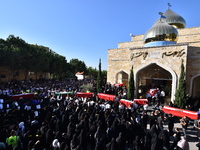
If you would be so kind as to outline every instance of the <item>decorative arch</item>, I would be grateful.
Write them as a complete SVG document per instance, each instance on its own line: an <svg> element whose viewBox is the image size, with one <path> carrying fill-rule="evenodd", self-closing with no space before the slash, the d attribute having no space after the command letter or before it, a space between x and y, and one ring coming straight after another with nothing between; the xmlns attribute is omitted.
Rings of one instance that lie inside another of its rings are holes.
<svg viewBox="0 0 200 150"><path fill-rule="evenodd" d="M194 80L195 78L200 77L200 74L198 74L194 76L190 79L190 85L189 94L190 96L194 96L193 93L194 88L193 90L194 84Z"/></svg>
<svg viewBox="0 0 200 150"><path fill-rule="evenodd" d="M172 84L171 97L171 101L173 102L175 98L175 95L177 83L177 76L175 72L169 67L165 65L161 64L163 63L155 62L150 63L145 65L142 65L138 70L134 70L135 74L134 77L136 84L137 85L138 85L139 79L138 80L138 75L140 71L150 66L155 64L155 65L159 66L164 69L168 71L172 76ZM136 87L136 91L139 91L138 90L138 86L137 86ZM136 92L136 96L139 94Z"/></svg>
<svg viewBox="0 0 200 150"><path fill-rule="evenodd" d="M117 74L121 72L123 72L127 74L129 74L124 70L122 69L115 74Z"/></svg>
<svg viewBox="0 0 200 150"><path fill-rule="evenodd" d="M152 77L160 71L157 71L153 74L152 74L151 78ZM163 72L160 72L166 76L168 76L168 75ZM171 77L167 77L169 78Z"/></svg>
<svg viewBox="0 0 200 150"><path fill-rule="evenodd" d="M126 71L122 70L120 70L120 71L116 73L115 78L115 83L125 83L123 84L127 86L128 84L128 79L129 75Z"/></svg>

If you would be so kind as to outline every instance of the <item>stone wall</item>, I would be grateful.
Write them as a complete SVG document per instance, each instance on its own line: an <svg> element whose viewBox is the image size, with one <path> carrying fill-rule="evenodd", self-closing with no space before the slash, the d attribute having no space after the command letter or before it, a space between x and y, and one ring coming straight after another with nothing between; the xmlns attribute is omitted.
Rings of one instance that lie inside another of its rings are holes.
<svg viewBox="0 0 200 150"><path fill-rule="evenodd" d="M175 46L168 46L156 47L152 47L144 48L146 47L140 48L130 48L110 49L108 52L108 79L107 77L108 82L115 84L115 76L118 72L122 71L126 72L129 74L132 64L134 67L134 72L137 73L137 71L146 66L153 63L157 63L172 69L173 70L179 75L180 73L181 60L183 59L186 66L187 50L188 45L179 45ZM181 57L178 56L178 53L180 53ZM185 53L182 56L181 53ZM145 55L147 56L145 58L144 54ZM169 55L171 56L166 56ZM133 57L135 58L130 58Z"/></svg>
<svg viewBox="0 0 200 150"><path fill-rule="evenodd" d="M1 78L2 82L7 82L12 80L13 79L13 75L12 71L9 68L2 66L0 68L0 75L3 77ZM29 72L27 76L27 80L31 79L35 79L44 78L49 79L50 77L49 73L37 73L37 74L33 72ZM25 74L23 70L18 70L14 73L16 74L15 79L20 80L25 80Z"/></svg>
<svg viewBox="0 0 200 150"><path fill-rule="evenodd" d="M123 48L138 47L143 47L144 44L143 39L144 35L136 35L130 39L132 40L128 42L126 42L118 43L118 48Z"/></svg>
<svg viewBox="0 0 200 150"><path fill-rule="evenodd" d="M178 28L179 38L177 42L178 43L193 42L195 42L200 41L200 27L195 27L191 28L179 29Z"/></svg>
<svg viewBox="0 0 200 150"><path fill-rule="evenodd" d="M191 95L192 93L192 88L193 82L192 84L194 77L200 76L200 42L193 42L195 43L190 43L189 45L188 54L186 70L186 85L188 85L187 88L187 93Z"/></svg>
<svg viewBox="0 0 200 150"><path fill-rule="evenodd" d="M108 77L107 81L113 84L116 82L116 75L118 72L123 71L129 74L130 66L129 68L130 64L129 66L130 61L129 57L130 53L129 55L129 49L127 48L122 48L120 49L112 49L108 50L108 62L107 77Z"/></svg>

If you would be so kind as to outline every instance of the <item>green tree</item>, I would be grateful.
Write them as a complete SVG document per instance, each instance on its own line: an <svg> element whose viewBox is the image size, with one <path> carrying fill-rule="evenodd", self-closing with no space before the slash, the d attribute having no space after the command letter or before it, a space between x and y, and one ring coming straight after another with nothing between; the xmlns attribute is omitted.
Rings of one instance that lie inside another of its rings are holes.
<svg viewBox="0 0 200 150"><path fill-rule="evenodd" d="M96 69L90 68L88 70L84 62L77 59L71 59L70 62L67 62L66 58L54 52L47 47L30 44L26 43L25 41L20 38L10 34L6 40L0 39L0 62L1 66L4 66L9 68L13 75L14 80L17 74L15 74L23 69L25 81L27 77L29 72L34 72L36 76L36 79L38 79L38 75L41 75L45 73L50 73L50 77L53 78L60 79L58 78L69 77L74 78L76 72L83 72L94 76L95 80L96 79L98 75L98 71ZM0 69L0 83L1 81L1 71ZM104 73L103 71L103 75L104 77Z"/></svg>
<svg viewBox="0 0 200 150"><path fill-rule="evenodd" d="M24 78L26 81L28 73L31 69L32 71L32 66L35 64L31 63L35 60L33 60L34 58L33 59L32 54L29 48L29 44L24 41L25 40L19 39L18 39L20 44L18 45L20 56L20 69L23 70L24 70Z"/></svg>
<svg viewBox="0 0 200 150"><path fill-rule="evenodd" d="M71 65L71 69L73 70L71 70L74 74L78 72L86 72L87 68L84 61L81 61L77 59L71 59L69 63Z"/></svg>
<svg viewBox="0 0 200 150"><path fill-rule="evenodd" d="M98 75L98 70L96 68L88 67L86 73L86 74L91 76L96 79Z"/></svg>
<svg viewBox="0 0 200 150"><path fill-rule="evenodd" d="M0 39L0 63L3 67L6 63L5 64L6 59L5 54L6 54L4 46L5 48L6 44L6 41L4 39Z"/></svg>
<svg viewBox="0 0 200 150"><path fill-rule="evenodd" d="M178 87L175 94L175 99L174 103L176 107L183 109L185 107L187 98L186 97L186 88L185 75L185 71L183 61L182 59L181 69L181 73L180 74Z"/></svg>
<svg viewBox="0 0 200 150"><path fill-rule="evenodd" d="M93 84L91 83L86 83L88 84L84 84L80 86L80 88L82 92L95 92L94 89Z"/></svg>
<svg viewBox="0 0 200 150"><path fill-rule="evenodd" d="M66 69L65 74L66 72L66 77L71 78L75 78L75 76L74 71L71 70L73 70L71 65L69 65L71 64L67 62L66 65Z"/></svg>
<svg viewBox="0 0 200 150"><path fill-rule="evenodd" d="M6 62L6 66L9 67L12 73L13 79L15 79L15 78L17 74L16 75L17 70L21 67L19 66L20 64L20 59L19 59L20 57L19 48L12 45L8 46L7 45L4 49L6 53L5 57L7 58Z"/></svg>
<svg viewBox="0 0 200 150"><path fill-rule="evenodd" d="M106 70L102 70L101 74L102 73L103 84L105 82L106 84L107 78L107 71Z"/></svg>
<svg viewBox="0 0 200 150"><path fill-rule="evenodd" d="M55 78L60 78L64 77L64 73L66 69L66 61L65 57L62 56L58 54L54 55L56 56L55 59L56 68L54 72L55 76Z"/></svg>
<svg viewBox="0 0 200 150"><path fill-rule="evenodd" d="M134 78L133 69L133 65L130 71L130 76L129 77L128 88L127 99L132 100L134 99L134 89L135 91L134 82Z"/></svg>
<svg viewBox="0 0 200 150"><path fill-rule="evenodd" d="M103 83L102 81L102 77L101 66L101 58L99 61L99 67L97 79L97 93L101 93L102 91L101 92Z"/></svg>
<svg viewBox="0 0 200 150"><path fill-rule="evenodd" d="M44 73L49 71L49 63L50 59L49 54L49 49L43 46L33 45L32 44L32 48L34 52L33 55L34 59L34 63L33 70L36 74L36 80L38 77L38 73Z"/></svg>
<svg viewBox="0 0 200 150"><path fill-rule="evenodd" d="M5 66L6 64L6 60L5 53L6 53L4 48L6 45L6 41L4 39L0 39L0 62L1 66ZM0 85L2 83L2 79L3 73L2 74L3 70L0 70Z"/></svg>
<svg viewBox="0 0 200 150"><path fill-rule="evenodd" d="M54 74L56 71L57 64L55 59L56 55L55 57L56 53L49 49L49 52L46 54L49 56L46 56L50 59L49 60L48 64L49 63L48 65L47 72L50 73L50 78L53 78Z"/></svg>
<svg viewBox="0 0 200 150"><path fill-rule="evenodd" d="M22 68L22 63L23 59L22 50L23 49L25 48L26 42L20 38L18 37L13 36L15 35L9 35L7 39L6 40L6 46L4 48L5 55L3 55L7 58L6 61L6 66L8 66L11 70L13 77L14 80L15 78L17 74L15 74L19 71L18 70Z"/></svg>

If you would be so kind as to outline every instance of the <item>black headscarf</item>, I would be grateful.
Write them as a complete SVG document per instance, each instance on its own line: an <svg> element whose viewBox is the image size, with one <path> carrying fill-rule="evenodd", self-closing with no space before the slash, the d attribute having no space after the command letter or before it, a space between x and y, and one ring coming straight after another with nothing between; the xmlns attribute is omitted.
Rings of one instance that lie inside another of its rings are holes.
<svg viewBox="0 0 200 150"><path fill-rule="evenodd" d="M82 129L77 139L78 139L79 142L81 147L84 149L88 149L87 148L88 137L87 134L84 129Z"/></svg>
<svg viewBox="0 0 200 150"><path fill-rule="evenodd" d="M78 135L74 134L72 139L70 143L70 146L71 150L75 150L78 145L79 145L79 141L77 140L77 136Z"/></svg>
<svg viewBox="0 0 200 150"><path fill-rule="evenodd" d="M109 142L106 146L107 150L119 150L119 148L118 143L117 143L115 138L112 138L110 144Z"/></svg>
<svg viewBox="0 0 200 150"><path fill-rule="evenodd" d="M70 140L72 139L73 135L75 132L75 126L71 121L68 125L67 130L67 139Z"/></svg>
<svg viewBox="0 0 200 150"><path fill-rule="evenodd" d="M116 139L117 144L118 142L119 149L122 149L120 150L124 149L125 145L126 145L126 141L124 137L122 132L121 131Z"/></svg>
<svg viewBox="0 0 200 150"><path fill-rule="evenodd" d="M155 132L152 134L151 141L151 150L158 150L156 149L158 137L156 133Z"/></svg>
<svg viewBox="0 0 200 150"><path fill-rule="evenodd" d="M52 143L54 139L54 135L52 130L50 129L48 129L46 133L46 142L47 144Z"/></svg>

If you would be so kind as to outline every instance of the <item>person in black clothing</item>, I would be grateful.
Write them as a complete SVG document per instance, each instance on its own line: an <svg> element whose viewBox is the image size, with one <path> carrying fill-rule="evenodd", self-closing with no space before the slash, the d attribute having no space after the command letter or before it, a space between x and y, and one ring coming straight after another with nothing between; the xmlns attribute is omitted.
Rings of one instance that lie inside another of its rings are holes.
<svg viewBox="0 0 200 150"><path fill-rule="evenodd" d="M180 123L181 123L184 136L186 139L186 134L187 128L189 124L189 120L187 116L184 116L184 117L180 119Z"/></svg>
<svg viewBox="0 0 200 150"><path fill-rule="evenodd" d="M171 136L173 136L174 120L174 116L171 114L169 114L167 118L168 122L168 128L170 137Z"/></svg>
<svg viewBox="0 0 200 150"><path fill-rule="evenodd" d="M153 133L151 137L151 150L158 150L157 147L158 137L157 133Z"/></svg>
<svg viewBox="0 0 200 150"><path fill-rule="evenodd" d="M138 135L137 134L134 141L133 139L133 149L136 150L142 150L144 145L142 145L140 136Z"/></svg>
<svg viewBox="0 0 200 150"><path fill-rule="evenodd" d="M54 139L54 135L53 130L49 129L48 129L45 135L46 135L46 142L48 149L51 145L48 144L51 143L52 143Z"/></svg>
<svg viewBox="0 0 200 150"><path fill-rule="evenodd" d="M179 128L177 128L176 127L175 132L173 136L174 138L173 142L170 147L169 150L174 150L175 147L176 149L178 141L180 141L181 137L181 134Z"/></svg>
<svg viewBox="0 0 200 150"><path fill-rule="evenodd" d="M198 150L200 150L200 140L196 145L197 148L198 146Z"/></svg>
<svg viewBox="0 0 200 150"><path fill-rule="evenodd" d="M118 143L117 143L115 138L114 137L110 140L112 141L106 145L106 150L120 150L119 147Z"/></svg>
<svg viewBox="0 0 200 150"><path fill-rule="evenodd" d="M116 143L117 142L120 150L124 149L125 145L126 145L126 141L124 137L122 132L121 131L116 139Z"/></svg>
<svg viewBox="0 0 200 150"><path fill-rule="evenodd" d="M160 138L162 142L161 141L162 145L162 147L161 150L162 148L166 150L167 149L169 149L170 145L169 140L170 142L170 138L169 133L167 130L162 130L161 132L160 130L159 137Z"/></svg>
<svg viewBox="0 0 200 150"><path fill-rule="evenodd" d="M158 127L160 131L163 130L163 126L164 122L163 116L160 114L157 119L157 121Z"/></svg>
<svg viewBox="0 0 200 150"><path fill-rule="evenodd" d="M154 115L154 111L153 113L152 111L149 118L150 128L155 124L156 124L156 119L158 118Z"/></svg>
<svg viewBox="0 0 200 150"><path fill-rule="evenodd" d="M87 138L87 134L84 129L81 129L80 133L77 139L78 139L80 143L80 147L81 146L83 150L86 149L87 149L87 143L88 139Z"/></svg>
<svg viewBox="0 0 200 150"><path fill-rule="evenodd" d="M149 117L146 111L144 111L141 117L142 126L145 132L147 130L147 126Z"/></svg>

